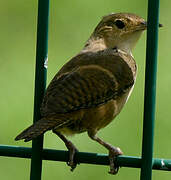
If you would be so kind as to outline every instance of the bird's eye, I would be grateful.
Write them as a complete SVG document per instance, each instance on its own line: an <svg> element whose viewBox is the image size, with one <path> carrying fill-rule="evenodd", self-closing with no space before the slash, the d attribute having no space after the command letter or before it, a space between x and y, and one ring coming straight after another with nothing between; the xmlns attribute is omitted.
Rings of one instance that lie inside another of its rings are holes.
<svg viewBox="0 0 171 180"><path fill-rule="evenodd" d="M119 29L123 29L125 26L124 22L120 20L116 20L114 23Z"/></svg>

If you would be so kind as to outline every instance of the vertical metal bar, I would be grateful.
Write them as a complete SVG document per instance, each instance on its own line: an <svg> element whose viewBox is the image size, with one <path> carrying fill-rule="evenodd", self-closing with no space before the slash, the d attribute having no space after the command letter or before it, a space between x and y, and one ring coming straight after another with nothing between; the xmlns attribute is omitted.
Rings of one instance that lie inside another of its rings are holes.
<svg viewBox="0 0 171 180"><path fill-rule="evenodd" d="M42 101L46 86L47 63L48 42L48 30L49 10L49 0L39 0L38 3L38 14L37 33L37 37L36 58L36 62L35 83L35 87L34 108L34 114L33 121L35 122L39 120L41 116L40 115L40 106ZM32 152L31 165L30 180L41 180L42 162L42 158L43 140L43 136L41 136L32 141Z"/></svg>
<svg viewBox="0 0 171 180"><path fill-rule="evenodd" d="M147 42L146 59L146 63L145 84L145 89L144 110L144 114L143 133L142 154L142 158L141 175L140 179L143 180L151 180L152 178L152 169L153 147L154 126L155 116L155 106L156 86L156 82L157 62L158 32L159 23L158 25L159 14L159 0L148 0L148 19L147 38Z"/></svg>

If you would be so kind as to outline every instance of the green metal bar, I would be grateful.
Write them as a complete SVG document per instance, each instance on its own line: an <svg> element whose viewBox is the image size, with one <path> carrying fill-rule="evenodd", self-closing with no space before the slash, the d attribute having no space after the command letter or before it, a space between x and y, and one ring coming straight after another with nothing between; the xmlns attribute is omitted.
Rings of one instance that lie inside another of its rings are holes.
<svg viewBox="0 0 171 180"><path fill-rule="evenodd" d="M144 111L144 116L143 133L142 154L142 161L141 174L140 179L143 180L151 180L152 178L152 168L153 162L152 164L153 152L153 141L154 131L155 111L155 107L156 85L156 80L157 62L158 32L159 22L158 24L159 14L159 0L149 0L148 3L148 9L147 40L146 62L145 85L145 90Z"/></svg>
<svg viewBox="0 0 171 180"><path fill-rule="evenodd" d="M76 153L76 155L75 160L80 163L92 164L101 165L109 165L108 155L106 154L93 153L79 152L80 153ZM12 146L0 145L0 156L14 157L23 158L31 158L32 150L31 148L15 146ZM59 161L66 162L68 161L68 157L69 157L68 151L57 150L47 149L43 149L42 154L42 159L45 160ZM117 156L116 162L119 166L124 167L140 168L141 166L141 158L139 157L123 156L119 156L118 158ZM155 170L158 170L171 171L171 160L161 159L153 159L153 164L152 168Z"/></svg>
<svg viewBox="0 0 171 180"><path fill-rule="evenodd" d="M38 3L38 13L37 34L37 39L36 58L36 62L35 83L35 87L34 108L34 116L33 121L35 122L39 120L41 118L40 113L40 107L44 94L46 86L47 63L48 41L48 29L49 9L49 0L39 0ZM32 152L31 165L30 180L41 180L42 162L42 158L43 140L43 136L41 136L32 141Z"/></svg>

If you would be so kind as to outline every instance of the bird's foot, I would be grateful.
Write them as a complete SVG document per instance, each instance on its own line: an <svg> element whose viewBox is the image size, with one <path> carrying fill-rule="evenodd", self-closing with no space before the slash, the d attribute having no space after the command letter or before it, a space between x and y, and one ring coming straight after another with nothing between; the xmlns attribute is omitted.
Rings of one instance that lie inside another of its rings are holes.
<svg viewBox="0 0 171 180"><path fill-rule="evenodd" d="M109 155L110 169L109 173L114 175L118 173L119 168L120 167L116 165L114 161L115 161L115 160L118 155L122 155L124 153L119 149L121 148L115 147L111 147L111 149L109 151Z"/></svg>
<svg viewBox="0 0 171 180"><path fill-rule="evenodd" d="M77 149L70 141L67 143L67 147L69 151L69 162L68 160L67 165L71 167L71 169L69 170L73 171L74 171L74 170L76 167L78 163L77 163L74 161L75 153L79 151Z"/></svg>
<svg viewBox="0 0 171 180"><path fill-rule="evenodd" d="M77 163L74 161L75 153L79 151L77 149L72 142L68 140L65 136L54 129L53 131L60 139L61 137L61 139L65 144L69 152L69 162L68 160L67 165L71 167L71 171L73 171L76 167L78 163Z"/></svg>

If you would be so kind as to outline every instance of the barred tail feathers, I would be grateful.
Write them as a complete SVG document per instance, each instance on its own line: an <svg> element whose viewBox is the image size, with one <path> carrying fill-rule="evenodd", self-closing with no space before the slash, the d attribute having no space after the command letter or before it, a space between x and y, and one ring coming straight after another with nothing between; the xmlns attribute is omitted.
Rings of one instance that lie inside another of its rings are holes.
<svg viewBox="0 0 171 180"><path fill-rule="evenodd" d="M37 137L47 131L53 128L54 127L59 125L60 127L61 121L57 121L53 119L49 119L43 118L39 120L34 124L27 128L22 132L15 138L16 141L24 139L25 142L29 141Z"/></svg>

